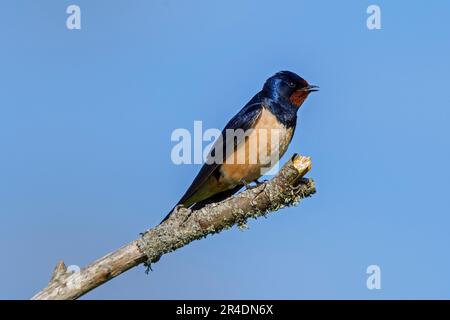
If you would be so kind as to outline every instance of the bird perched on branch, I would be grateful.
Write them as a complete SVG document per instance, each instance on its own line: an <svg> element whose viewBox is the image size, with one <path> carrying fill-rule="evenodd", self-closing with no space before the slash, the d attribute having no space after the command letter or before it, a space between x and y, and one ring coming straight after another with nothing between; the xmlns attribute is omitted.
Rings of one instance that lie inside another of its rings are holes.
<svg viewBox="0 0 450 320"><path fill-rule="evenodd" d="M171 212L166 216L162 222L166 220L177 206L181 205L187 208L199 209L206 204L223 200L259 178L283 156L289 146L295 130L298 110L310 93L318 90L317 86L311 85L301 77L291 71L281 71L266 80L263 87L226 125L220 138L215 143L205 163L188 189Z"/></svg>

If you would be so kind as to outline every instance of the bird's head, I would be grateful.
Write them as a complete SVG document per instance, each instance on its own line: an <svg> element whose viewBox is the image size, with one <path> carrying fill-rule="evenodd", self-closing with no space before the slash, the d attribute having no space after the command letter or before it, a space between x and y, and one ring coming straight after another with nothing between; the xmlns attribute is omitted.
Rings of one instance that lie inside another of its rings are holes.
<svg viewBox="0 0 450 320"><path fill-rule="evenodd" d="M282 71L277 73L268 79L266 81L263 88L263 93L268 97L276 101L280 101L287 102L295 107L299 108L311 92L318 91L318 86L311 85L305 80L293 72L287 71Z"/></svg>

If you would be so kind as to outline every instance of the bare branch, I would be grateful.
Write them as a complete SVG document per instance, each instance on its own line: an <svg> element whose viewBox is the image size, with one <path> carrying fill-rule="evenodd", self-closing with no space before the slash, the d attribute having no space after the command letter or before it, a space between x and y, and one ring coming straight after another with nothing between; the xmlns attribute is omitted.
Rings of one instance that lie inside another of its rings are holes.
<svg viewBox="0 0 450 320"><path fill-rule="evenodd" d="M143 263L149 267L151 263L157 262L163 254L173 251L207 235L217 233L234 225L245 225L248 218L256 218L278 210L286 206L296 205L300 200L315 193L315 186L313 180L302 178L311 168L311 158L294 155L273 179L251 189L246 190L221 202L208 205L201 209L193 211L183 208L177 208L170 218L163 223L147 231L138 239L107 255L90 264L79 272L73 273L68 272L64 262L60 261L55 269L51 280L47 287L35 295L32 299L40 300L53 299L75 299L135 266Z"/></svg>

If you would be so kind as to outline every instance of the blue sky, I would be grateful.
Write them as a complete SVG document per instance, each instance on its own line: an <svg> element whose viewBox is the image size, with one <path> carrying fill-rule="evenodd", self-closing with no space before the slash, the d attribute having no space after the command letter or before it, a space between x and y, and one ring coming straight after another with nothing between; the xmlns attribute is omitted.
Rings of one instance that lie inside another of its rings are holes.
<svg viewBox="0 0 450 320"><path fill-rule="evenodd" d="M450 298L449 214L450 148L450 94L448 77L450 73L449 1L405 1L189 1L161 0L107 1L14 1L0 3L0 223L0 298L28 298L45 286L58 259L63 259L69 265L83 265L136 238L141 231L158 223L183 193L199 169L198 165L175 166L170 160L171 132L177 128L192 128L194 120L202 120L205 128L221 128L261 87L265 79L278 70L289 69L322 88L320 92L312 95L300 110L298 128L287 155L297 152L313 158L313 169L309 175L316 180L318 193L300 205L249 223L249 231L235 229L204 239L163 257L148 276L140 266L84 296L91 299L242 298L345 298ZM67 30L65 8L72 3L81 6L82 30ZM366 267L373 264L380 265L382 290L366 289ZM382 30L368 30L366 8L373 3L381 7Z"/></svg>

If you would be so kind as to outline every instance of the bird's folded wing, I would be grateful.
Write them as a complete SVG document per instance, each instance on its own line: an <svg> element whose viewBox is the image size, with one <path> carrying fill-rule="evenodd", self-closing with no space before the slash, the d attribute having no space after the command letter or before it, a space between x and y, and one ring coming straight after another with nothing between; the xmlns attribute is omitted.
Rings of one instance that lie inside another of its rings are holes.
<svg viewBox="0 0 450 320"><path fill-rule="evenodd" d="M262 113L263 106L262 102L251 103L251 101L237 114L231 119L222 131L222 139L218 139L212 148L208 159L213 156L215 151L222 147L224 158L227 156L225 151L227 143L226 138L226 130L230 129L234 130L241 129L245 131L253 127ZM221 163L207 161L202 167L191 185L177 204L182 204L192 197L197 190L198 190L219 167ZM235 145L236 141L234 141Z"/></svg>

